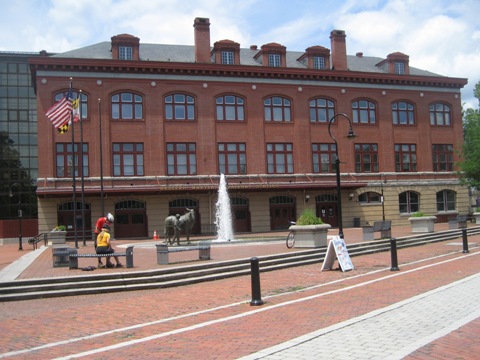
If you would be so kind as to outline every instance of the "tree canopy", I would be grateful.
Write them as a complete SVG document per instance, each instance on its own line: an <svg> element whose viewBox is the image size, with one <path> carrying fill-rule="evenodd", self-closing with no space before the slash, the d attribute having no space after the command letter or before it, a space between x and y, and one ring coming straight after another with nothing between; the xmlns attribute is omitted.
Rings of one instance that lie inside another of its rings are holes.
<svg viewBox="0 0 480 360"><path fill-rule="evenodd" d="M470 186L480 189L480 109L473 109L469 108L463 112L464 138L464 143L462 151L462 160L459 164L460 173L460 177L462 181ZM478 99L480 105L480 82L478 82L475 87L474 92L475 97Z"/></svg>

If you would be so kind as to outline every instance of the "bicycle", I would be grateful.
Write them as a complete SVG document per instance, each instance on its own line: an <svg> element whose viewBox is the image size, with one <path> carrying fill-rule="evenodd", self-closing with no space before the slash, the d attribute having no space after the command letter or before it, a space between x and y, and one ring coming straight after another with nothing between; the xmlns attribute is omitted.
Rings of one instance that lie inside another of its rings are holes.
<svg viewBox="0 0 480 360"><path fill-rule="evenodd" d="M286 245L288 249L289 247L289 249L293 247L295 243L295 240L294 231L290 231L288 235L287 234ZM296 223L292 221L290 221L291 226L292 225L295 225Z"/></svg>

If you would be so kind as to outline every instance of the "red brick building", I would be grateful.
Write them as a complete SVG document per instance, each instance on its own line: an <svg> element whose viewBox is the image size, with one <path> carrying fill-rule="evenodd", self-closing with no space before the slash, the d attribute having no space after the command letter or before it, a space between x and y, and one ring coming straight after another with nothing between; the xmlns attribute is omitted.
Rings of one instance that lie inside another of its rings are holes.
<svg viewBox="0 0 480 360"><path fill-rule="evenodd" d="M330 32L331 47L312 46L302 51L291 51L276 43L244 48L232 40L210 41L210 19L196 18L194 22L195 46L143 44L139 38L125 34L114 36L111 40L52 56L35 58L30 61L38 98L39 171L38 186L40 231L46 231L61 222L73 229L74 201L76 206L77 227L81 229L81 188L83 184L85 226L87 231L102 212L101 192L104 198L103 211L116 215L115 237L151 237L154 230L163 232L163 221L167 215L184 211L185 207L194 208L197 216L196 233L211 232L220 174L226 174L233 212L235 233L284 229L307 207L315 209L318 215L334 227L338 225L338 206L335 159L337 150L340 159L341 199L344 226L358 226L384 218L403 224L413 212L421 211L445 221L449 217L470 212L468 189L460 185L456 172L457 152L463 140L460 90L468 80L443 76L409 66L409 55L397 52L381 58L347 54L345 31L337 30ZM69 90L70 77L75 98L81 93L82 123L74 123L75 154L78 158L76 169L76 194L74 199L71 167L72 143L71 131L60 135L44 115L49 107ZM347 139L351 119L356 138Z"/></svg>

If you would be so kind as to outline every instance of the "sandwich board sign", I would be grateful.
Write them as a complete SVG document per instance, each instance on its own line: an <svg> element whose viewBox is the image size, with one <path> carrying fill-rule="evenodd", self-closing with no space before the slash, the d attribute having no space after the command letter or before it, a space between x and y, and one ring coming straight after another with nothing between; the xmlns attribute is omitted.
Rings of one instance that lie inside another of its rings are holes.
<svg viewBox="0 0 480 360"><path fill-rule="evenodd" d="M335 261L335 258L337 258L339 265L343 272L355 269L351 260L345 243L343 239L339 236L335 236L334 238L330 240L322 267L321 271L327 270L331 270Z"/></svg>

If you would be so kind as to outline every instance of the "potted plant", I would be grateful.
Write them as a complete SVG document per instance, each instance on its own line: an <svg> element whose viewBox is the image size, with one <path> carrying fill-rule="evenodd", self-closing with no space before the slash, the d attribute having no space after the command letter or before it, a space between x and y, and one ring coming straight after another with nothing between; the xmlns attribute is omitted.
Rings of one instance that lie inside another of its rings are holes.
<svg viewBox="0 0 480 360"><path fill-rule="evenodd" d="M66 226L62 225L58 225L52 229L48 235L49 244L55 245L56 244L65 244L66 242L66 236L67 232L66 230Z"/></svg>
<svg viewBox="0 0 480 360"><path fill-rule="evenodd" d="M416 233L419 232L433 232L434 230L434 224L436 220L436 216L428 216L423 213L424 212L419 211L414 213L413 213L411 217L408 219L410 222L412 226L412 232Z"/></svg>
<svg viewBox="0 0 480 360"><path fill-rule="evenodd" d="M324 224L322 220L316 216L313 209L305 209L297 220L295 225L290 226L290 230L294 232L295 240L295 247L304 248L313 248L327 246L327 234L328 230L331 226L328 224Z"/></svg>

